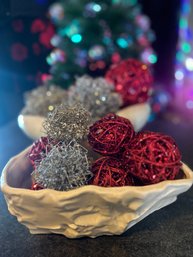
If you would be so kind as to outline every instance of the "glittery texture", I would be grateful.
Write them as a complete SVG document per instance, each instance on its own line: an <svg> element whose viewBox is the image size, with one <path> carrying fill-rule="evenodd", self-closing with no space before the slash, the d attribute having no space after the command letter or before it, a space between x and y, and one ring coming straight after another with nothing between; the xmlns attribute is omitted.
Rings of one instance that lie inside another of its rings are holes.
<svg viewBox="0 0 193 257"><path fill-rule="evenodd" d="M161 181L168 180L174 180L181 167L181 157L180 152L176 144L173 139L169 136L160 133L152 132L140 132L130 143L124 153L123 157L130 173L137 178L144 184L152 184L157 183Z"/></svg>
<svg viewBox="0 0 193 257"><path fill-rule="evenodd" d="M72 106L60 105L55 108L53 112L48 113L48 116L43 125L48 137L58 140L67 141L74 139L79 140L77 139L81 139L87 134L88 130L88 126L90 125L91 121L91 116L89 112L80 105Z"/></svg>
<svg viewBox="0 0 193 257"><path fill-rule="evenodd" d="M89 164L87 156L87 150L84 148L74 140L69 143L70 144L65 144L65 142L61 142L57 145L52 148L52 149L42 161L35 171L32 174L35 183L39 185L44 188L48 188L62 191L71 189L85 185L91 176L91 172L89 170Z"/></svg>
<svg viewBox="0 0 193 257"><path fill-rule="evenodd" d="M151 93L151 86L153 78L147 66L141 62L137 60L133 59L128 59L126 60L120 62L120 63L112 65L108 71L107 72L105 78L106 76L107 81L113 83L115 87L115 91L121 95L123 101L125 106L138 103L142 103L147 101Z"/></svg>
<svg viewBox="0 0 193 257"><path fill-rule="evenodd" d="M111 113L107 115L103 118L94 123L90 128L90 130L88 136L88 140L94 151L106 155L112 155L120 153L133 137L135 133L132 125L129 120Z"/></svg>
<svg viewBox="0 0 193 257"><path fill-rule="evenodd" d="M92 166L92 172L94 175L91 181L91 184L100 186L109 187L123 186L130 185L134 185L132 178L127 174L126 169L123 164L123 162L115 158L110 157L106 156L108 157L101 157L100 159L96 160Z"/></svg>
<svg viewBox="0 0 193 257"><path fill-rule="evenodd" d="M105 115L110 112L115 112L119 109L122 104L122 100L119 94L114 92L113 93L114 87L101 77L94 79L90 76L84 75L76 80L75 85L76 86L71 87L69 91L69 105L73 105L79 102L80 103L89 111L94 119L101 117Z"/></svg>
<svg viewBox="0 0 193 257"><path fill-rule="evenodd" d="M55 105L61 104L62 103L66 103L68 98L67 91L64 90L59 87L53 86L39 86L39 87L25 94L25 107L22 112L22 114L28 115L27 114L33 115L46 116L49 111L53 111Z"/></svg>
<svg viewBox="0 0 193 257"><path fill-rule="evenodd" d="M41 137L41 138L34 142L28 154L28 158L29 158L31 162L34 167L34 168L40 163L43 158L45 158L48 153L57 142L48 138L49 137Z"/></svg>

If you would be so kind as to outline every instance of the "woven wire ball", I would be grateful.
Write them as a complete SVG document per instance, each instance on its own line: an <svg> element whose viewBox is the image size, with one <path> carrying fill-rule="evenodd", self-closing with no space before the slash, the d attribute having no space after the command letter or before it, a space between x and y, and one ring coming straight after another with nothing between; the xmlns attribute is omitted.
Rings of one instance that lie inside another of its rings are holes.
<svg viewBox="0 0 193 257"><path fill-rule="evenodd" d="M149 98L151 94L152 88L152 84L153 78L147 66L141 62L137 60L133 59L126 59L128 60L124 60L119 63L112 65L105 75L106 78L109 82L114 84L115 90L115 91L121 95L124 105L125 106L140 103L146 102Z"/></svg>
<svg viewBox="0 0 193 257"><path fill-rule="evenodd" d="M134 136L135 134L133 127L129 120L112 113L111 113L96 122L90 127L88 136L88 140L93 150L101 154L106 155L112 155L119 154Z"/></svg>
<svg viewBox="0 0 193 257"><path fill-rule="evenodd" d="M106 156L107 157L102 157L97 160L93 163L92 168L91 170L93 174L93 178L91 180L90 184L106 187L113 187L122 186L133 185L133 181L129 174L127 173L123 163L122 162L122 161L112 157Z"/></svg>
<svg viewBox="0 0 193 257"><path fill-rule="evenodd" d="M33 178L33 183L41 188L48 188L57 190L62 191L68 190L82 186L87 184L88 180L92 177L91 176L89 161L87 155L87 150L84 148L73 139L70 143L60 142L60 144L54 146L44 159L40 163L32 174Z"/></svg>
<svg viewBox="0 0 193 257"><path fill-rule="evenodd" d="M84 76L77 78L74 86L72 86L69 90L69 105L73 105L77 103L81 103L91 114L94 119L100 118L110 112L115 112L119 109L122 104L122 100L120 95L118 93L114 92L114 87L103 78L101 77L94 79L88 75L84 75Z"/></svg>
<svg viewBox="0 0 193 257"><path fill-rule="evenodd" d="M174 140L169 136L160 133L145 131L147 132L140 132L128 145L125 150L123 154L123 158L125 163L128 168L128 172L131 174L144 184L152 184L160 182L166 180L172 180L176 177L180 170L181 166L181 155L179 150Z"/></svg>
<svg viewBox="0 0 193 257"><path fill-rule="evenodd" d="M55 105L58 105L62 103L67 103L68 99L68 92L59 87L55 86L50 86L44 85L46 86L40 86L32 91L28 92L24 95L25 105L24 109L22 110L22 114L27 115L32 115L47 116L47 113L54 110Z"/></svg>
<svg viewBox="0 0 193 257"><path fill-rule="evenodd" d="M48 136L49 137L56 140L68 141L73 139L77 140L81 139L86 135L87 135L89 124L90 126L91 120L91 116L89 112L84 108L80 105L79 104L75 106L60 105L56 107L55 108L53 112L48 113L47 119L45 121L43 125L44 128Z"/></svg>

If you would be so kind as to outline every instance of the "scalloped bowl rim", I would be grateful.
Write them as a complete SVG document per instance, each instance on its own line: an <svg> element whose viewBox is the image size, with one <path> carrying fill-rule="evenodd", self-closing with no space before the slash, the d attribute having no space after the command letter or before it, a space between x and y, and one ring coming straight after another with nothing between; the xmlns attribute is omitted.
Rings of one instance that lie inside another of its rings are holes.
<svg viewBox="0 0 193 257"><path fill-rule="evenodd" d="M5 167L2 172L1 179L1 188L2 192L8 193L11 192L19 192L28 194L42 194L47 191L54 192L52 193L59 194L72 195L76 196L85 191L85 192L94 191L99 193L102 194L102 193L111 194L111 192L118 191L115 193L122 193L128 190L128 189L132 189L133 192L137 192L139 193L142 191L151 191L155 189L160 191L164 189L169 184L179 185L186 184L189 182L191 185L193 182L193 173L191 169L184 163L182 161L182 165L181 169L185 175L186 177L181 179L171 180L167 180L154 184L142 186L134 186L112 187L104 187L92 185L87 185L67 191L60 191L52 189L33 190L24 188L20 188L12 187L7 184L6 174L8 169L12 162L13 162L24 152L22 152L9 160L9 161Z"/></svg>

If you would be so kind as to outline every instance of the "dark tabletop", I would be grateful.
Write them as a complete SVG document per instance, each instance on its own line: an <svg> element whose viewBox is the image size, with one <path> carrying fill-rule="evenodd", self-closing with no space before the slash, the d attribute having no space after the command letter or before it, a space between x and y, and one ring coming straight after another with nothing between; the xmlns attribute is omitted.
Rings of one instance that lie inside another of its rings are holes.
<svg viewBox="0 0 193 257"><path fill-rule="evenodd" d="M93 239L86 238L76 239L68 239L60 235L31 235L25 227L17 222L16 218L9 214L3 195L0 192L0 257L38 257L42 256L51 257L92 257L126 257L193 257L193 187L189 191L179 196L176 202L152 214L120 236L104 236ZM168 119L158 119L153 122L148 124L145 129L164 132L174 137L180 148L182 153L184 162L193 168L193 127L184 122L179 123L177 119L173 119L173 122ZM31 140L26 137L19 129L16 121L13 121L0 129L0 164L1 170L10 157L17 154L26 147L31 144Z"/></svg>

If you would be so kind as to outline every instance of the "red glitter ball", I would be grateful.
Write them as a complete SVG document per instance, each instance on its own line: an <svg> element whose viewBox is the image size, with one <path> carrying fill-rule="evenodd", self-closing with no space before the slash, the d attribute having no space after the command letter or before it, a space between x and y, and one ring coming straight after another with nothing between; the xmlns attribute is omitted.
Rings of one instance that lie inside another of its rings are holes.
<svg viewBox="0 0 193 257"><path fill-rule="evenodd" d="M152 184L160 182L166 180L173 180L179 172L181 165L181 155L179 150L174 140L169 136L159 133L146 131L148 132L140 132L130 143L123 154L123 158L126 165L128 169L128 172L134 176L138 179L144 184Z"/></svg>
<svg viewBox="0 0 193 257"><path fill-rule="evenodd" d="M112 155L116 154L121 153L125 145L127 145L132 138L133 138L135 133L132 125L128 119L121 117L117 116L116 114L110 113L104 117L93 124L90 128L88 136L88 140L93 150L101 154L106 155Z"/></svg>
<svg viewBox="0 0 193 257"><path fill-rule="evenodd" d="M133 181L127 173L121 161L115 158L106 156L108 157L102 157L95 161L92 166L92 172L94 176L93 177L91 181L91 184L99 186L108 187L113 187L122 186L133 185Z"/></svg>
<svg viewBox="0 0 193 257"><path fill-rule="evenodd" d="M33 143L33 144L28 154L28 158L29 158L34 168L36 168L36 164L40 163L42 159L43 159L56 143L55 141L51 140L47 137L41 137L40 139Z"/></svg>
<svg viewBox="0 0 193 257"><path fill-rule="evenodd" d="M109 82L114 84L115 88L115 91L119 93L121 96L123 100L124 106L130 105L138 103L142 103L147 101L151 93L151 87L153 79L151 74L147 66L141 62L137 60L133 59L126 59L128 60L124 60L119 63L115 64L113 64L107 72L105 76L105 77Z"/></svg>

